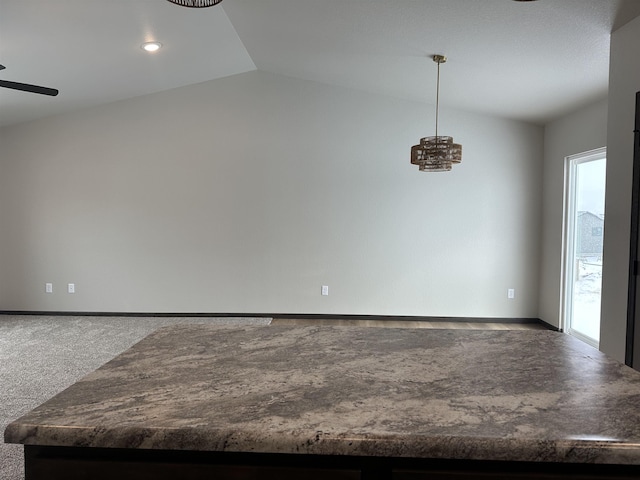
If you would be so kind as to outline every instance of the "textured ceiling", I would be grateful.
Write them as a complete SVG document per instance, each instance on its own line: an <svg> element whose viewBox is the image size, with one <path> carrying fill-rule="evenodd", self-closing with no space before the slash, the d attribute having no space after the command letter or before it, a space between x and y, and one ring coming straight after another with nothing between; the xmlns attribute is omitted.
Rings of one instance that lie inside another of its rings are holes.
<svg viewBox="0 0 640 480"><path fill-rule="evenodd" d="M218 6L204 9L189 9L158 0L0 0L0 63L8 67L0 73L0 79L38 84L59 89L61 94L54 98L0 88L0 125L6 125L258 69L299 78L429 103L434 102L436 65L428 58L435 53L445 53L450 59L442 68L441 106L543 123L607 94L610 32L640 14L640 0L542 0L522 3L504 0L226 0ZM141 42L158 39L165 46L153 56L140 50Z"/></svg>

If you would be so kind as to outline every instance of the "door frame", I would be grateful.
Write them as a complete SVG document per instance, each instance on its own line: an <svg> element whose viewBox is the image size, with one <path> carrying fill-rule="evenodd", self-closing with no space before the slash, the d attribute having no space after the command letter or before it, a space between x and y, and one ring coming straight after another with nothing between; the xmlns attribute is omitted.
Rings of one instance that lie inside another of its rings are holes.
<svg viewBox="0 0 640 480"><path fill-rule="evenodd" d="M560 321L561 331L570 334L598 349L600 343L571 329L570 320L572 316L573 282L574 277L572 272L574 271L573 263L575 259L575 246L576 206L576 196L575 183L577 166L581 164L607 157L607 147L599 148L565 157L564 168L564 191L563 226L563 253L561 273L561 317Z"/></svg>
<svg viewBox="0 0 640 480"><path fill-rule="evenodd" d="M633 179L632 188L631 221L628 288L627 323L626 336L625 363L627 366L634 367L634 357L636 328L637 300L637 277L639 272L640 224L640 92L636 92L636 108L634 138Z"/></svg>

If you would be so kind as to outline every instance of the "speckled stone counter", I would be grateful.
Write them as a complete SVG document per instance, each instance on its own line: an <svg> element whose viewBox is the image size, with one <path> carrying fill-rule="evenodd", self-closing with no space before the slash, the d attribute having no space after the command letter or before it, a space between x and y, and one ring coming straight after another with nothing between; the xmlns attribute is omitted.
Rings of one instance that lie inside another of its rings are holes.
<svg viewBox="0 0 640 480"><path fill-rule="evenodd" d="M567 335L548 331L498 331L389 329L342 327L220 327L189 325L163 328L6 428L5 442L39 446L206 452L233 452L333 456L448 459L480 461L534 462L584 464L640 465L640 374Z"/></svg>

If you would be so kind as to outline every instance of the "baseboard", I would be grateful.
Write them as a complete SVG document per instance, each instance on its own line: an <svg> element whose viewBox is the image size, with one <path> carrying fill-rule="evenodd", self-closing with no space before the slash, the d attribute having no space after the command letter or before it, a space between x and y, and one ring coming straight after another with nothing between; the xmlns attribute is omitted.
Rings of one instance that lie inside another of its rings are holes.
<svg viewBox="0 0 640 480"><path fill-rule="evenodd" d="M559 332L560 329L538 318L520 317L447 317L425 316L409 316L387 315L361 315L309 314L267 314L271 318L294 319L311 320L315 319L338 320L361 320L386 321L390 320L426 322L453 322L476 323L522 324L539 324L550 330Z"/></svg>
<svg viewBox="0 0 640 480"><path fill-rule="evenodd" d="M537 319L537 323L538 323L546 327L547 329L558 332L562 332L562 330L560 328L546 322L540 319Z"/></svg>
<svg viewBox="0 0 640 480"><path fill-rule="evenodd" d="M86 312L64 311L0 311L0 315L51 316L87 316L130 317L183 317L187 318L222 317L280 318L346 320L394 320L438 322L494 323L512 323L526 324L535 323L543 325L550 330L559 331L558 328L538 318L504 317L449 317L427 316L387 315L364 315L358 314L348 315L326 314L303 314L281 313L218 313L178 312L169 313L161 312Z"/></svg>

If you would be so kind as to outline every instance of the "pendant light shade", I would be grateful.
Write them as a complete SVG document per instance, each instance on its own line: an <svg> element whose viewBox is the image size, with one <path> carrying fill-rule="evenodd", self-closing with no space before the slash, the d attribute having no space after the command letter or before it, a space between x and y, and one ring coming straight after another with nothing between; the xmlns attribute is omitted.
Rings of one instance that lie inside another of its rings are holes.
<svg viewBox="0 0 640 480"><path fill-rule="evenodd" d="M451 170L453 164L461 163L462 155L462 145L453 143L453 136L436 136L427 137L421 138L420 144L413 146L411 150L411 163L418 166L420 171L438 172Z"/></svg>
<svg viewBox="0 0 640 480"><path fill-rule="evenodd" d="M454 143L453 138L449 136L438 136L438 129L439 91L440 81L440 64L445 63L447 58L442 55L434 55L433 59L438 65L437 84L435 136L421 138L419 145L414 145L411 149L411 164L417 165L420 171L429 172L442 172L451 170L453 164L459 164L462 160L462 145Z"/></svg>
<svg viewBox="0 0 640 480"><path fill-rule="evenodd" d="M177 5L194 8L201 8L213 6L217 4L221 3L222 0L168 0L168 1Z"/></svg>

